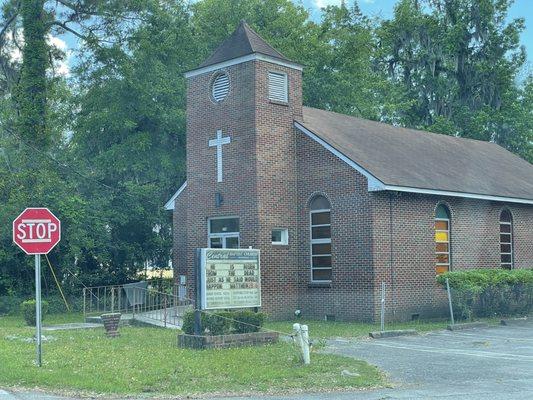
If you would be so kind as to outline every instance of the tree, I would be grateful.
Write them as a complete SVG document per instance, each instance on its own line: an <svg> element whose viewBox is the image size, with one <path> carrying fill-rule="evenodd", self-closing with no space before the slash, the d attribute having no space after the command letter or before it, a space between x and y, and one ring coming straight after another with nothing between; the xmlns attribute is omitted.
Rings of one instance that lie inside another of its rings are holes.
<svg viewBox="0 0 533 400"><path fill-rule="evenodd" d="M18 133L24 140L32 142L41 147L46 147L49 142L49 135L46 128L46 88L47 84L46 73L49 63L48 53L49 49L46 42L46 15L43 8L45 0L21 0L20 12L22 16L22 26L24 34L23 59L19 82L16 89L16 100L18 115L18 119L16 127Z"/></svg>
<svg viewBox="0 0 533 400"><path fill-rule="evenodd" d="M43 0L12 0L2 6L3 19L0 29L0 156L1 201L0 220L5 226L9 226L14 217L27 206L39 204L50 207L63 220L64 234L59 247L49 256L58 269L59 278L73 287L72 281L66 281L66 269L73 270L77 260L82 259L83 249L90 249L92 254L99 254L105 246L107 232L99 227L106 227L106 221L91 211L99 205L98 198L92 199L87 195L102 183L79 172L76 160L71 158L68 137L70 126L70 87L63 78L54 74L53 61L63 55L48 43L50 35L68 31L95 45L109 44L105 37L100 37L104 26L108 31L112 29L114 20L128 17L129 7L136 2L77 1L67 2L57 1L63 6L51 8ZM0 239L2 250L0 254L0 294L26 294L32 286L32 272L28 258L11 245L11 230L3 230ZM45 291L50 288L46 267L43 272ZM23 52L22 63L15 56L18 50ZM79 178L92 183L85 182L85 187L79 185ZM69 27L72 22L76 29Z"/></svg>
<svg viewBox="0 0 533 400"><path fill-rule="evenodd" d="M90 197L100 205L95 211L106 224L100 227L109 240L103 253L95 254L91 248L84 249L85 260L95 259L97 265L105 265L108 270L124 279L133 277L147 260L155 261L159 267L167 267L171 244L169 213L162 207L172 192L185 179L185 83L183 73L194 65L195 46L191 38L186 7L182 3L154 1L147 4L140 16L144 23L131 29L126 40L104 47L91 43L84 45L84 55L75 73L82 90L77 97L75 121L71 146L75 158L84 170L100 182L104 182L108 189L89 187ZM104 283L109 276L101 273L101 269L95 268ZM113 32L107 37L114 41Z"/></svg>
<svg viewBox="0 0 533 400"><path fill-rule="evenodd" d="M529 75L523 84L506 92L502 98L502 108L496 113L488 112L484 114L486 121L485 123L495 141L533 164L533 75Z"/></svg>
<svg viewBox="0 0 533 400"><path fill-rule="evenodd" d="M392 20L367 19L356 5L329 6L322 11L320 22L311 21L305 8L289 0L204 0L191 3L170 0L8 0L3 3L0 23L0 221L6 227L27 204L47 204L61 219L65 230L62 241L50 257L64 285L73 293L79 293L80 280L87 285L122 283L135 278L147 260L166 267L171 245L170 214L161 207L185 178L185 71L195 68L245 19L261 36L295 62L303 64L304 105L437 132L494 141L533 162L533 77L518 83L517 74L526 56L517 42L524 20L506 21L510 0L399 0ZM31 262L11 245L11 233L6 229L0 233L0 295L30 292L32 283ZM50 44L50 37L68 32L80 39L76 67L68 78L54 74L54 62L64 55ZM44 269L45 284L52 279ZM23 59L13 56L23 51Z"/></svg>
<svg viewBox="0 0 533 400"><path fill-rule="evenodd" d="M309 14L302 6L296 5L289 0L205 0L191 4L191 26L198 49L195 66L199 64L210 55L215 48L235 30L242 18L269 43L290 59L304 64L312 55L316 40L318 29L317 25L309 20Z"/></svg>
<svg viewBox="0 0 533 400"><path fill-rule="evenodd" d="M392 82L399 88L396 103L410 106L396 109L395 116L403 125L454 135L484 140L493 140L516 151L510 143L528 134L524 131L512 131L523 127L508 120L518 92L515 85L516 77L525 59L524 49L519 46L519 36L524 26L524 19L515 19L508 23L506 19L511 0L427 0L422 2L415 0L403 0L398 3L392 20L383 22L378 31L380 46L378 57L383 70L387 72Z"/></svg>
<svg viewBox="0 0 533 400"><path fill-rule="evenodd" d="M113 189L106 191L91 191L92 202L99 198L98 213L106 223L109 239L104 253L94 254L92 249L85 249L84 265L93 265L95 274L108 278L101 265L116 274L126 270L131 278L146 260L159 260L158 266L166 266L172 242L170 232L170 214L161 207L185 178L185 85L184 72L194 68L237 26L240 18L245 18L264 35L273 41L284 42L287 49L298 47L299 35L304 35L307 16L306 11L287 0L269 0L271 1L225 2L204 1L189 8L180 2L168 1L146 2L144 11L139 14L140 24L107 32L105 36L113 45L101 46L97 43L85 42L79 67L74 71L81 90L77 98L72 140L72 151L81 169ZM126 40L119 40L116 32L126 33Z"/></svg>
<svg viewBox="0 0 533 400"><path fill-rule="evenodd" d="M309 105L315 107L372 119L378 119L388 85L385 74L375 68L373 64L373 55L377 46L374 23L362 14L356 2L350 9L343 2L340 6L330 6L323 10L322 20L317 38L316 50L307 61L305 73L305 102Z"/></svg>

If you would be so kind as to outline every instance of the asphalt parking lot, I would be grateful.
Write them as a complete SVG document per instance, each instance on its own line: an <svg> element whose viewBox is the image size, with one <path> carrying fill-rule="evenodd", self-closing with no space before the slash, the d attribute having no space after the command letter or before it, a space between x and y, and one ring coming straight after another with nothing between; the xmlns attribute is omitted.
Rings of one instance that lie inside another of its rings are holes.
<svg viewBox="0 0 533 400"><path fill-rule="evenodd" d="M380 339L352 340L329 340L327 350L335 353L367 360L370 363L376 365L387 374L394 388L345 393L309 394L270 397L269 400L344 400L359 399L364 400L401 399L449 399L490 400L494 399L529 400L533 399L533 320L516 325L508 326L495 326L458 331L438 331L416 336L408 336Z"/></svg>
<svg viewBox="0 0 533 400"><path fill-rule="evenodd" d="M389 393L387 398L432 398L445 397L471 399L533 399L533 320L510 326L498 326L460 331L439 331L417 336L410 336L354 342L330 341L332 352L364 359L385 371L396 388L397 394L393 391Z"/></svg>

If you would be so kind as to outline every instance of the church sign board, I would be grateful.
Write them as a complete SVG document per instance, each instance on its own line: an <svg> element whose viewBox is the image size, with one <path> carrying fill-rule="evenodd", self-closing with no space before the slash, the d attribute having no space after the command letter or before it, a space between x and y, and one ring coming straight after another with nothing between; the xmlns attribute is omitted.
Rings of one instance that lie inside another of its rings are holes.
<svg viewBox="0 0 533 400"><path fill-rule="evenodd" d="M200 255L200 274L201 309L217 309L261 307L260 256L259 249L217 249L203 248Z"/></svg>

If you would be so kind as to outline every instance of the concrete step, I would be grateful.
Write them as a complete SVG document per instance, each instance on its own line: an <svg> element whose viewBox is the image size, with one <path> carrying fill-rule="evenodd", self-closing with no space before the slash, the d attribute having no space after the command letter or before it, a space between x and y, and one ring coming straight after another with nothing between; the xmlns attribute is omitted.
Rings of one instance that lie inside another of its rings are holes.
<svg viewBox="0 0 533 400"><path fill-rule="evenodd" d="M164 328L171 329L181 329L182 324L182 320L177 321L171 320L167 321L166 326L164 321L156 319L141 315L136 315L134 320L136 324L137 323Z"/></svg>
<svg viewBox="0 0 533 400"><path fill-rule="evenodd" d="M176 308L169 308L167 311L167 321L165 326L163 311L162 310L142 312L134 314L123 314L120 321L120 325L129 325L135 323L140 323L142 324L160 327L165 327L171 329L181 329L183 321L182 317L181 317L183 310L180 309L183 307L178 307L178 315L176 315ZM97 324L102 324L100 316L88 316L84 319L86 323ZM189 306L183 306L184 310L191 307Z"/></svg>
<svg viewBox="0 0 533 400"><path fill-rule="evenodd" d="M85 321L86 323L99 324L103 324L102 320L101 320L100 316L87 316L85 317ZM133 315L131 314L123 314L120 321L120 325L129 325L132 319L133 319Z"/></svg>
<svg viewBox="0 0 533 400"><path fill-rule="evenodd" d="M103 325L100 323L66 323L68 324L63 324L48 326L43 326L43 331L50 331L67 330L84 329L100 328Z"/></svg>

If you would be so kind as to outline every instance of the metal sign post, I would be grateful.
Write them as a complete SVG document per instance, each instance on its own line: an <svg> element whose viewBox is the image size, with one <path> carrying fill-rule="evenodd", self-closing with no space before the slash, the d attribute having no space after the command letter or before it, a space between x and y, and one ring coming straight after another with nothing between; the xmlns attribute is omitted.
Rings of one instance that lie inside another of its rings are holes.
<svg viewBox="0 0 533 400"><path fill-rule="evenodd" d="M448 278L446 278L446 285L448 298L451 321L451 325L453 326L455 324L454 317L452 302L451 293L450 289L449 282Z"/></svg>
<svg viewBox="0 0 533 400"><path fill-rule="evenodd" d="M42 326L41 307L41 259L40 254L35 254L35 263L36 297L36 329L37 355L36 362L37 366L42 367L42 339L41 330Z"/></svg>
<svg viewBox="0 0 533 400"><path fill-rule="evenodd" d="M13 242L23 250L27 255L35 255L35 283L36 291L35 295L36 303L36 338L37 348L36 365L42 367L42 313L41 290L41 254L48 254L57 244L60 240L61 230L61 224L59 219L51 212L46 208L26 208L13 222Z"/></svg>
<svg viewBox="0 0 533 400"><path fill-rule="evenodd" d="M201 316L201 309L203 309L202 301L202 297L201 288L202 290L201 277L202 273L201 272L202 265L201 260L201 249L197 249L196 252L195 275L195 299L194 322L194 335L201 335L202 331Z"/></svg>

